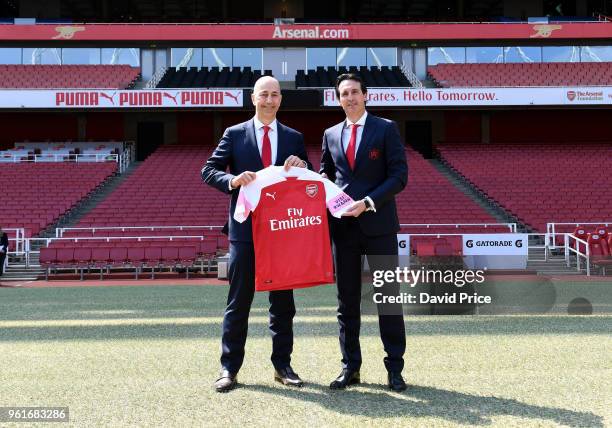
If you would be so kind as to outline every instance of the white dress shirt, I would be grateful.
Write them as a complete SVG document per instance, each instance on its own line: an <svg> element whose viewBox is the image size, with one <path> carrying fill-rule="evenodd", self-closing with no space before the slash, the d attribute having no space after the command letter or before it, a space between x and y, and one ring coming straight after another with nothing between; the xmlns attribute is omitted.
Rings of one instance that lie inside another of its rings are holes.
<svg viewBox="0 0 612 428"><path fill-rule="evenodd" d="M365 123L367 116L367 110L355 123L351 122L350 119L346 118L342 133L342 143L345 154L350 140L352 129L351 125L355 124L360 125L357 129L356 141L355 152L356 155L357 153L363 132Z"/></svg>
<svg viewBox="0 0 612 428"><path fill-rule="evenodd" d="M268 125L271 129L268 132L268 136L270 140L271 148L271 165L275 165L277 154L278 140L277 121L276 119ZM263 143L264 131L263 127L265 126L256 116L253 118L257 143L260 156L261 156Z"/></svg>
<svg viewBox="0 0 612 428"><path fill-rule="evenodd" d="M355 122L351 122L347 116L342 132L342 144L345 154L349 144L352 131L352 125L360 125L357 129L356 141L355 150L355 157L357 154L358 150L361 140L364 128L368 113L365 111L361 117ZM366 210L376 212L376 208L374 203L372 199L368 196L364 197L369 203L371 207Z"/></svg>
<svg viewBox="0 0 612 428"><path fill-rule="evenodd" d="M277 120L275 119L269 126L268 136L270 140L271 150L271 165L275 164L277 155L278 141ZM265 132L263 128L265 126L255 115L253 119L254 124L257 146L261 158L262 151L263 141L264 134ZM234 189L232 185L230 179L228 186L230 191Z"/></svg>

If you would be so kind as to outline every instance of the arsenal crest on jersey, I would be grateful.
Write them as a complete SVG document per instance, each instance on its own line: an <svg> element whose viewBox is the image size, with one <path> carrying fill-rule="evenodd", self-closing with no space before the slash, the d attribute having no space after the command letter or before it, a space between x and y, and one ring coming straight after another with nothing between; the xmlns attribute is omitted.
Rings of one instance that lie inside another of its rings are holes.
<svg viewBox="0 0 612 428"><path fill-rule="evenodd" d="M306 188L306 193L309 197L313 198L317 195L318 191L318 186L315 184L307 184L305 190Z"/></svg>

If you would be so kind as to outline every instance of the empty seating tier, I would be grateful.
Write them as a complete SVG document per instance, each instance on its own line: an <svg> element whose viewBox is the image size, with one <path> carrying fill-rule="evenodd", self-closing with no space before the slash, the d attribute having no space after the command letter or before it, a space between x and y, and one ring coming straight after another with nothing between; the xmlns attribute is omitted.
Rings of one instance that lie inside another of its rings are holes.
<svg viewBox="0 0 612 428"><path fill-rule="evenodd" d="M56 221L114 173L117 167L116 162L82 164L74 163L34 163L0 164L0 179L3 189L3 207L0 211L0 225L7 228L25 228L25 237L32 237Z"/></svg>
<svg viewBox="0 0 612 428"><path fill-rule="evenodd" d="M398 66L388 67L389 66L375 67L363 67L352 67L348 68L344 67L327 67L317 67L316 70L298 70L296 77L296 87L300 88L311 87L334 87L336 78L340 75L346 73L355 73L360 75L367 87L410 87L412 86L406 77Z"/></svg>
<svg viewBox="0 0 612 428"><path fill-rule="evenodd" d="M227 221L229 198L215 189L204 184L200 176L200 171L213 149L212 147L192 146L162 146L148 158L107 198L86 215L76 227L133 226L181 226L222 225ZM122 236L137 233L133 230L122 233L115 231L96 231L96 236ZM181 235L178 230L158 231L168 236ZM221 235L217 227L204 235L208 237ZM227 248L226 239L219 237L219 246ZM202 235L200 230L194 235Z"/></svg>
<svg viewBox="0 0 612 428"><path fill-rule="evenodd" d="M612 145L605 143L548 144L544 143L492 143L488 144L474 143L446 143L437 146L443 160L491 199L522 222L538 232L546 232L546 222L596 222L612 217L612 177L609 172L612 155Z"/></svg>
<svg viewBox="0 0 612 428"><path fill-rule="evenodd" d="M56 89L95 88L124 89L132 87L140 74L140 69L125 65L0 65L0 88Z"/></svg>
<svg viewBox="0 0 612 428"><path fill-rule="evenodd" d="M205 67L200 68L194 67L182 67L178 68L174 67L169 67L163 76L156 85L157 88L251 88L256 80L260 78L262 74L260 70L253 70L249 67L239 68L241 67L213 67L209 68ZM263 75L272 75L271 70L265 70Z"/></svg>
<svg viewBox="0 0 612 428"><path fill-rule="evenodd" d="M612 63L608 62L592 63L517 63L495 64L440 64L428 67L429 76L440 87L509 87L532 86L603 86L612 85Z"/></svg>

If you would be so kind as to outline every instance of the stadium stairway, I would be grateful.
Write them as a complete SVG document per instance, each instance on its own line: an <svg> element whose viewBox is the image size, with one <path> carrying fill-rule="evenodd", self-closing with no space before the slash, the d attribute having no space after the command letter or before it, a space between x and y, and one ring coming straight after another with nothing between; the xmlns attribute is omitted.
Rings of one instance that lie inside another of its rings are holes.
<svg viewBox="0 0 612 428"><path fill-rule="evenodd" d="M123 174L118 174L110 177L77 206L67 215L63 216L55 223L51 225L37 235L38 238L48 238L57 236L55 232L56 228L69 227L75 226L80 220L83 217L107 197L124 181L137 169L141 162L133 162ZM35 280L44 276L44 270L39 266L38 253L31 253L29 264L30 266L26 268L25 263L20 261L10 264L6 272L0 278L4 281L22 281ZM30 250L37 251L43 246L42 242L33 242Z"/></svg>
<svg viewBox="0 0 612 428"><path fill-rule="evenodd" d="M429 159L430 163L459 190L471 199L488 213L501 223L517 223L517 229L520 231L524 226L519 223L515 218L499 207L493 204L481 193L455 172L448 167L438 159Z"/></svg>
<svg viewBox="0 0 612 428"><path fill-rule="evenodd" d="M501 223L516 223L517 227L517 232L527 233L531 232L530 228L523 224L514 216L506 211L495 202L486 197L486 195L474 187L460 175L449 167L439 159L433 159L429 162L458 189L463 193L470 198ZM549 254L547 259L544 248L536 248L530 250L530 259L527 265L527 269L534 271L542 275L564 275L581 274L581 272L577 271L575 265L567 267L563 254ZM539 237L529 236L529 245L543 245L543 241Z"/></svg>
<svg viewBox="0 0 612 428"><path fill-rule="evenodd" d="M558 254L548 255L547 261L545 258L545 249L532 249L529 256L533 259L528 261L526 269L535 271L541 275L579 275L584 274L584 265L582 271L577 271L575 262L573 262L569 268L565 261L563 254Z"/></svg>
<svg viewBox="0 0 612 428"><path fill-rule="evenodd" d="M82 218L93 209L107 197L123 182L135 171L142 162L133 162L121 175L117 174L106 181L103 186L95 191L79 205L71 211L70 216L63 218L55 224L50 226L46 230L39 234L39 237L43 238L56 236L55 232L56 228L75 227Z"/></svg>

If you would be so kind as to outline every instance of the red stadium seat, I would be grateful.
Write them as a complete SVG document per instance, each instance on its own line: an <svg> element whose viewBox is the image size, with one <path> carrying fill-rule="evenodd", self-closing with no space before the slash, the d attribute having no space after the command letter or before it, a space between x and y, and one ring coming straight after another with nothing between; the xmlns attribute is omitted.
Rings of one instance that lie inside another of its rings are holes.
<svg viewBox="0 0 612 428"><path fill-rule="evenodd" d="M0 66L0 88L60 89L71 88L99 88L124 89L132 85L139 77L140 69L125 65L63 65L59 66L51 65L24 65L17 64Z"/></svg>
<svg viewBox="0 0 612 428"><path fill-rule="evenodd" d="M606 267L612 265L612 259L610 254L610 250L607 242L598 234L594 233L589 236L588 241L589 248L590 252L591 261L594 265L602 268L603 274L605 274Z"/></svg>
<svg viewBox="0 0 612 428"><path fill-rule="evenodd" d="M186 278L189 279L189 268L193 266L197 257L196 251L196 247L189 246L191 247L180 247L178 250L178 263L186 269Z"/></svg>
<svg viewBox="0 0 612 428"><path fill-rule="evenodd" d="M133 243L127 250L127 263L135 268L135 279L138 279L139 273L145 265L147 260L145 254L145 250L144 246L134 246L134 244L141 244L139 243Z"/></svg>
<svg viewBox="0 0 612 428"><path fill-rule="evenodd" d="M91 254L92 261L92 265L91 263L92 268L100 268L100 279L103 279L103 270L108 267L111 263L110 252L110 247L96 247L92 249L92 256Z"/></svg>
<svg viewBox="0 0 612 428"><path fill-rule="evenodd" d="M59 267L70 268L75 266L74 248L57 248L57 263Z"/></svg>
<svg viewBox="0 0 612 428"><path fill-rule="evenodd" d="M85 269L90 267L92 256L92 252L91 248L75 248L74 253L75 267L81 269L81 280L83 280L84 270Z"/></svg>
<svg viewBox="0 0 612 428"><path fill-rule="evenodd" d="M154 279L155 275L155 268L163 266L162 251L162 247L146 247L145 250L145 265L151 268L151 279Z"/></svg>
<svg viewBox="0 0 612 428"><path fill-rule="evenodd" d="M41 266L45 268L45 280L48 280L49 271L57 265L57 250L54 248L41 248L39 256L39 262Z"/></svg>
<svg viewBox="0 0 612 428"><path fill-rule="evenodd" d="M466 64L439 64L428 67L428 74L440 87L463 87L536 86L607 86L612 85L612 63L570 62L565 63L545 62L536 62L532 63Z"/></svg>

